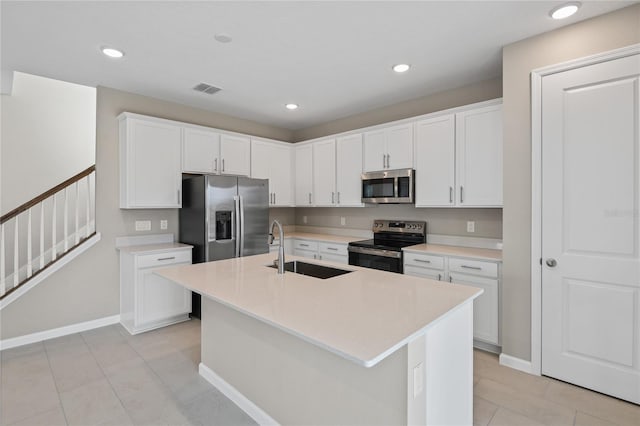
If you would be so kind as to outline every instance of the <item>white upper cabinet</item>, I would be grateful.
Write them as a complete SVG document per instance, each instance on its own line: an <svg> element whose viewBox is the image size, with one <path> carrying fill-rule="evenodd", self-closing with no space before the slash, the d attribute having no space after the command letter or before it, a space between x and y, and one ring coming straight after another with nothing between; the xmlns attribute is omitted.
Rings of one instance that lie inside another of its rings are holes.
<svg viewBox="0 0 640 426"><path fill-rule="evenodd" d="M336 143L336 204L339 206L363 206L361 199L361 178L363 157L362 140L362 134L357 134L337 138Z"/></svg>
<svg viewBox="0 0 640 426"><path fill-rule="evenodd" d="M184 128L183 140L182 171L188 173L193 173L214 174L219 173L220 167L219 161L220 141L220 134L209 130L193 128Z"/></svg>
<svg viewBox="0 0 640 426"><path fill-rule="evenodd" d="M447 207L455 205L455 116L452 114L416 122L415 158L416 175L415 180L416 190L415 197L416 207Z"/></svg>
<svg viewBox="0 0 640 426"><path fill-rule="evenodd" d="M309 144L308 145L298 146L294 148L295 152L295 206L309 206L313 205L313 146Z"/></svg>
<svg viewBox="0 0 640 426"><path fill-rule="evenodd" d="M496 104L423 120L416 123L415 153L416 185L416 207L502 207L502 106Z"/></svg>
<svg viewBox="0 0 640 426"><path fill-rule="evenodd" d="M186 173L220 174L250 176L250 137L242 135L233 135L216 132L205 128L193 127L184 127L184 137L182 151L182 171Z"/></svg>
<svg viewBox="0 0 640 426"><path fill-rule="evenodd" d="M237 135L221 134L220 139L220 174L250 176L250 137L243 135Z"/></svg>
<svg viewBox="0 0 640 426"><path fill-rule="evenodd" d="M458 187L457 201L460 206L481 207L502 206L503 202L502 158L503 152L502 104L470 110L456 114L456 133L457 179Z"/></svg>
<svg viewBox="0 0 640 426"><path fill-rule="evenodd" d="M364 171L375 171L389 169L396 169L409 168L413 167L413 123L397 125L364 133Z"/></svg>
<svg viewBox="0 0 640 426"><path fill-rule="evenodd" d="M282 206L290 206L294 205L293 192L292 167L293 165L293 147L288 144L273 142L252 138L251 143L251 177L261 179L269 179L269 205L273 207Z"/></svg>
<svg viewBox="0 0 640 426"><path fill-rule="evenodd" d="M332 206L336 204L336 143L334 138L313 143L313 197L315 206Z"/></svg>
<svg viewBox="0 0 640 426"><path fill-rule="evenodd" d="M182 131L181 127L150 118L127 113L119 115L120 175L120 208L181 208L181 151Z"/></svg>

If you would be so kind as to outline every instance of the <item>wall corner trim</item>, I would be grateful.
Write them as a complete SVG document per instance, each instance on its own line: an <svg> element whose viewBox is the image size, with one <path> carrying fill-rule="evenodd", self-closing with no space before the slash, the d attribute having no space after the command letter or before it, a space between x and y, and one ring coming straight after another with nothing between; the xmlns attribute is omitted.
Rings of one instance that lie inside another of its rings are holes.
<svg viewBox="0 0 640 426"><path fill-rule="evenodd" d="M203 363L199 363L199 374L206 380L220 391L237 405L260 425L279 425L276 421L264 411L236 389Z"/></svg>
<svg viewBox="0 0 640 426"><path fill-rule="evenodd" d="M502 353L501 353L499 357L499 364L510 368L534 375L540 375L533 371L531 362Z"/></svg>
<svg viewBox="0 0 640 426"><path fill-rule="evenodd" d="M0 340L0 350L3 350L43 341L72 334L119 323L120 321L120 314L83 322L61 327L12 338Z"/></svg>

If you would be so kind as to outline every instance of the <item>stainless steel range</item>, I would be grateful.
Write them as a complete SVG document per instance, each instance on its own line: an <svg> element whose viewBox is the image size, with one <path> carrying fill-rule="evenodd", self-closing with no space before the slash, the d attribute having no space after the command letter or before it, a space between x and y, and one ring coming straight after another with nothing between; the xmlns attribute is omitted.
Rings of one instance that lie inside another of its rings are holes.
<svg viewBox="0 0 640 426"><path fill-rule="evenodd" d="M418 244L425 243L427 223L423 221L407 221L375 220L373 225L374 239L359 241L349 243L348 248L350 265L365 267L399 273L403 273L403 257L402 248Z"/></svg>

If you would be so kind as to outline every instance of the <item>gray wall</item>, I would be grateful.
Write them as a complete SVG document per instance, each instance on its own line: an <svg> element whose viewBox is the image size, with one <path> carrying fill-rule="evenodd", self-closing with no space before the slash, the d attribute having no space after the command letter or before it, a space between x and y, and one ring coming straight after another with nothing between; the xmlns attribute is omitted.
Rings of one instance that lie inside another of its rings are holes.
<svg viewBox="0 0 640 426"><path fill-rule="evenodd" d="M530 310L531 298L530 262L531 192L531 146L530 73L534 69L606 51L640 42L640 4L505 46L503 52L504 162L503 262L503 353L530 361L531 349L530 345L531 335Z"/></svg>
<svg viewBox="0 0 640 426"><path fill-rule="evenodd" d="M417 208L406 205L380 205L361 208L295 208L295 224L299 225L370 230L374 219L391 219L424 220L428 222L428 233L460 236L494 238L502 239L502 209L452 209L448 208L438 209ZM475 233L466 233L466 221L475 221ZM345 217L345 225L341 226L341 217ZM303 222L306 215L307 223Z"/></svg>
<svg viewBox="0 0 640 426"><path fill-rule="evenodd" d="M2 310L0 325L0 338L5 339L114 315L119 314L119 269L118 254L114 247L116 237L127 235L141 235L146 233L135 232L134 223L136 219L152 219L152 233L167 232L177 234L178 210L120 210L119 205L118 124L116 118L122 111L128 111L241 132L269 138L289 140L289 131L168 102L106 88L99 87L97 95L96 177L96 215L97 231L102 234L102 240L79 257L23 296ZM170 221L168 231L160 231L158 222L162 219ZM289 212L289 221L294 220Z"/></svg>
<svg viewBox="0 0 640 426"><path fill-rule="evenodd" d="M416 116L451 108L502 97L502 81L500 77L492 80L478 82L457 88L440 92L434 94L350 116L309 128L295 131L291 141L302 141L351 130Z"/></svg>

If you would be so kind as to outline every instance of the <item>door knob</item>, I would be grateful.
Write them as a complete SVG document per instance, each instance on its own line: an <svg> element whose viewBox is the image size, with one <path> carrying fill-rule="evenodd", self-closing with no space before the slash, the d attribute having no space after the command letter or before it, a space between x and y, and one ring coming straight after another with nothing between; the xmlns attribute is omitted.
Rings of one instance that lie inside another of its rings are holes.
<svg viewBox="0 0 640 426"><path fill-rule="evenodd" d="M551 258L550 258L546 260L546 265L550 267L555 267L557 265L557 261L555 259Z"/></svg>

